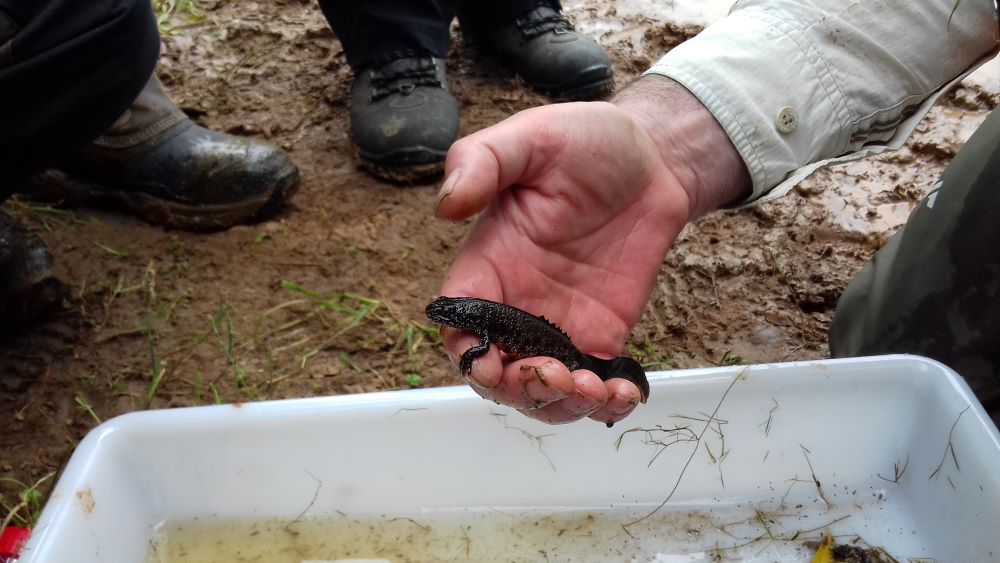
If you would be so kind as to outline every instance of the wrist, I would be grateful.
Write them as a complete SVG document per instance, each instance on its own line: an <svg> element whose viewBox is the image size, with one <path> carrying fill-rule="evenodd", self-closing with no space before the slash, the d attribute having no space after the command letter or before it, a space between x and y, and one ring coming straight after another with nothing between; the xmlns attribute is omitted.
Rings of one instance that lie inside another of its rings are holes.
<svg viewBox="0 0 1000 563"><path fill-rule="evenodd" d="M742 158L720 124L702 103L683 86L671 79L656 75L647 75L636 81L615 95L611 102L627 113L652 139L664 164L675 176L687 194L689 201L689 217L692 219L749 196L751 189L750 177Z"/></svg>

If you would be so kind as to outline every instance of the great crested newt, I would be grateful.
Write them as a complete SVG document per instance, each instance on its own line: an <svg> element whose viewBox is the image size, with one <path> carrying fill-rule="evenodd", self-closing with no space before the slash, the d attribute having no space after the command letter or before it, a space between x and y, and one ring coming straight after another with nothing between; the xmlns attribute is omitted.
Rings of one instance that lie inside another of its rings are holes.
<svg viewBox="0 0 1000 563"><path fill-rule="evenodd" d="M641 399L644 404L649 396L649 384L642 366L631 358L622 356L611 359L604 359L583 353L572 342L570 337L553 323L544 318L505 304L477 298L457 297L439 297L425 308L427 317L437 324L462 330L479 336L480 343L463 353L460 360L460 370L465 376L469 373L475 359L487 353L490 344L494 344L509 356L518 359L540 356L551 357L563 363L569 370L586 369L593 372L603 381L613 378L621 378L636 384L641 392Z"/></svg>

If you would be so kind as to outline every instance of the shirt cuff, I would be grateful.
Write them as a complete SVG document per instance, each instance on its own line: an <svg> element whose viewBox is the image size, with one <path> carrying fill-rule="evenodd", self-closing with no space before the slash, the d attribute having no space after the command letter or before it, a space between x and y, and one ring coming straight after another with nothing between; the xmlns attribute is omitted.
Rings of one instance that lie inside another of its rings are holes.
<svg viewBox="0 0 1000 563"><path fill-rule="evenodd" d="M921 56L911 50L897 58L901 33L851 28L860 46L850 50L837 43L845 38L817 28L825 16L819 8L806 14L752 7L737 10L671 51L646 72L666 76L682 84L708 108L727 133L746 164L752 181L752 192L747 201L766 200L781 196L818 167L899 148L942 92L995 54L996 45L987 27L981 41L968 41L984 30L966 25L960 34L953 28L948 40L929 48L944 51L937 75L929 75L906 58ZM934 15L918 13L896 23L904 26Z"/></svg>

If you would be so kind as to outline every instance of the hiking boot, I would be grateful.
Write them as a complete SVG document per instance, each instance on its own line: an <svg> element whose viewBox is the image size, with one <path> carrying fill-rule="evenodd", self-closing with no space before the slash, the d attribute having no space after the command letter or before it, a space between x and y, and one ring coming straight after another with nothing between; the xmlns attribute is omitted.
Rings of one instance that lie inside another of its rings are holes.
<svg viewBox="0 0 1000 563"><path fill-rule="evenodd" d="M441 172L448 149L459 135L459 115L456 101L449 92L446 81L444 60L432 56L407 55L359 70L352 86L350 107L351 129L357 151L364 165L375 175L391 181L409 183Z"/></svg>
<svg viewBox="0 0 1000 563"><path fill-rule="evenodd" d="M13 217L4 210L0 208L0 332L8 332L16 329L24 322L43 319L63 309L65 301L69 296L69 288L54 277L51 270L52 257L42 240L24 227Z"/></svg>
<svg viewBox="0 0 1000 563"><path fill-rule="evenodd" d="M530 86L541 93L556 97L583 100L592 99L611 89L613 82L612 66L604 50L592 39L578 33L562 13L551 7L543 5L525 13L511 22L477 37L478 42L498 51L504 61Z"/></svg>
<svg viewBox="0 0 1000 563"><path fill-rule="evenodd" d="M50 170L32 179L29 194L60 200L72 205L123 207L151 223L188 230L216 230L269 217L279 211L298 183L298 170L282 152L268 143L215 132L196 125L170 100L154 74L132 105L111 128L87 147Z"/></svg>

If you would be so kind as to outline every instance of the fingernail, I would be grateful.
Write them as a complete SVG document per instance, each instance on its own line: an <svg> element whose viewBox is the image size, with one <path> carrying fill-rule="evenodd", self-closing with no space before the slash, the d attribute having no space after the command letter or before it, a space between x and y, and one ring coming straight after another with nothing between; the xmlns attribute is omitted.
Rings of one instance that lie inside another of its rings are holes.
<svg viewBox="0 0 1000 563"><path fill-rule="evenodd" d="M563 400L563 409L572 414L583 417L591 415L604 405L600 400L577 391L575 394Z"/></svg>
<svg viewBox="0 0 1000 563"><path fill-rule="evenodd" d="M463 374L468 382L472 385L481 389L485 390L489 389L489 386L485 385L479 377L477 377L479 362L478 360L473 360L468 373Z"/></svg>
<svg viewBox="0 0 1000 563"><path fill-rule="evenodd" d="M461 175L461 169L456 168L449 174L443 183L437 198L437 203L439 204L452 193Z"/></svg>
<svg viewBox="0 0 1000 563"><path fill-rule="evenodd" d="M638 403L634 398L615 393L608 401L608 410L614 417L622 418L633 410L634 410Z"/></svg>
<svg viewBox="0 0 1000 563"><path fill-rule="evenodd" d="M455 368L459 368L459 361L457 356L450 350L446 350L446 355L450 362Z"/></svg>
<svg viewBox="0 0 1000 563"><path fill-rule="evenodd" d="M534 404L535 408L544 406L558 400L564 399L567 395L561 391L547 385L545 378L545 371L549 365L549 362L540 366L524 365L520 369L533 375L521 380L525 383L523 387L525 396Z"/></svg>
<svg viewBox="0 0 1000 563"><path fill-rule="evenodd" d="M486 385L483 384L472 375L473 369L469 374L465 375L465 379L470 386L477 389L485 391L489 389Z"/></svg>

